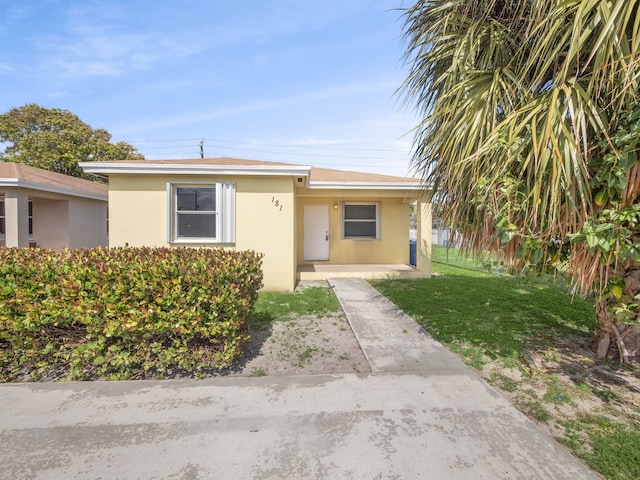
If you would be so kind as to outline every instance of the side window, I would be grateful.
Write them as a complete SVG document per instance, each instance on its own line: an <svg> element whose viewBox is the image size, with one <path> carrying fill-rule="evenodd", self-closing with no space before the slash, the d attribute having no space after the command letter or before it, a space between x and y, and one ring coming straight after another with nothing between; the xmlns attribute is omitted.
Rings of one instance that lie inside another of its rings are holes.
<svg viewBox="0 0 640 480"><path fill-rule="evenodd" d="M5 216L5 205L4 201L0 201L0 236L4 237L6 233Z"/></svg>
<svg viewBox="0 0 640 480"><path fill-rule="evenodd" d="M6 233L6 224L5 205L5 201L0 201L0 237L5 237ZM28 201L28 232L31 237L33 234L33 205L32 201Z"/></svg>
<svg viewBox="0 0 640 480"><path fill-rule="evenodd" d="M31 237L33 234L33 205L32 201L28 201L28 232Z"/></svg>

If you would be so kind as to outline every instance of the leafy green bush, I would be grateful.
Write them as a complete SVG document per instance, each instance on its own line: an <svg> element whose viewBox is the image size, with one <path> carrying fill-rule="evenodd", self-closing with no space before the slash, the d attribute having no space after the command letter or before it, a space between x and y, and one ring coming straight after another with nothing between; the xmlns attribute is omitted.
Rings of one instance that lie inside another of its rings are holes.
<svg viewBox="0 0 640 480"><path fill-rule="evenodd" d="M215 249L128 248L98 249L87 250L0 249L0 381L51 378L89 379L160 378L183 372L193 373L197 378L216 368L222 368L239 356L241 344L247 338L249 316L262 285L261 256L251 251L243 252Z"/></svg>

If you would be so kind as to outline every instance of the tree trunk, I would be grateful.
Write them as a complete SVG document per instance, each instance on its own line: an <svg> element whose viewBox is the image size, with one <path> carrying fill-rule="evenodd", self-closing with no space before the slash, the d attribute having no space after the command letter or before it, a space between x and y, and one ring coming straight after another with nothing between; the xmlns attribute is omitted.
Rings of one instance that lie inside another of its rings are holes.
<svg viewBox="0 0 640 480"><path fill-rule="evenodd" d="M598 358L605 358L617 359L625 363L633 362L640 363L640 300L634 297L640 294L640 264L633 262L628 262L627 264L619 266L616 273L625 280L622 300L610 297L597 301L596 308L597 331L593 340L596 353ZM633 303L628 318L621 320L617 319L614 313L610 311L610 306L620 302L629 304Z"/></svg>

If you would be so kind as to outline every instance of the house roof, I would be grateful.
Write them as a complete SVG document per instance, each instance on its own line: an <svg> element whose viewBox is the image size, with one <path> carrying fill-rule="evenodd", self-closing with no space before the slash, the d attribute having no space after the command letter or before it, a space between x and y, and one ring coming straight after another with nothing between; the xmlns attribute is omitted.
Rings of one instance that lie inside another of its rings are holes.
<svg viewBox="0 0 640 480"><path fill-rule="evenodd" d="M48 192L107 201L108 197L108 187L107 185L78 178L14 162L4 162L0 161L0 187L19 187Z"/></svg>
<svg viewBox="0 0 640 480"><path fill-rule="evenodd" d="M100 164L138 164L143 163L149 165L166 165L170 164L183 165L200 165L204 166L208 165L213 166L279 166L287 167L296 166L304 166L302 165L289 163L242 159L227 157L218 157L214 158L190 159L143 160L123 160L104 162ZM86 166L94 165L93 163L85 162L81 165Z"/></svg>
<svg viewBox="0 0 640 480"><path fill-rule="evenodd" d="M365 173L330 169L311 167L309 184L313 188L379 188L389 187L392 185L400 189L407 189L422 188L423 186L420 180L414 178Z"/></svg>
<svg viewBox="0 0 640 480"><path fill-rule="evenodd" d="M319 168L307 165L240 159L223 157L221 158L166 160L139 160L80 163L81 167L87 172L101 175L124 173L171 174L209 174L232 175L288 175L308 178L308 188L357 188L368 189L372 188L414 190L422 189L424 185L420 180L412 178Z"/></svg>

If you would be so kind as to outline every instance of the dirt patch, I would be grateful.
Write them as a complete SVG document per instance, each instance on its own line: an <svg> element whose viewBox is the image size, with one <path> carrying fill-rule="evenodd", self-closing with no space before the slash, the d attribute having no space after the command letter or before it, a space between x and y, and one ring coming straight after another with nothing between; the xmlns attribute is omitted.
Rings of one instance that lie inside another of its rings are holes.
<svg viewBox="0 0 640 480"><path fill-rule="evenodd" d="M577 342L556 340L553 345L537 351L529 352L526 357L526 371L501 366L495 363L487 363L479 374L495 387L512 403L536 422L542 428L554 437L561 438L565 436L564 424L578 418L590 415L594 415L615 420L624 419L629 422L640 422L640 370L634 365L623 365L613 362L597 361L593 352Z"/></svg>
<svg viewBox="0 0 640 480"><path fill-rule="evenodd" d="M269 375L278 376L316 374L331 374L355 372L369 372L370 368L348 322L343 314L336 314L332 316L298 316L290 319L273 322L259 330L253 331L250 339L244 346L245 355L231 368L224 373L230 376L264 376Z"/></svg>

